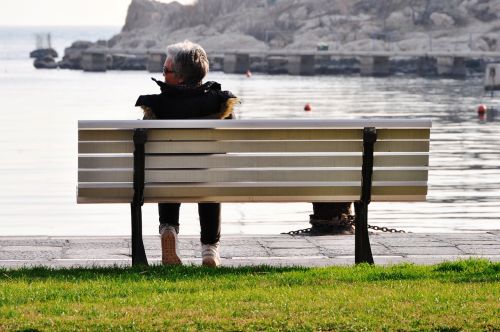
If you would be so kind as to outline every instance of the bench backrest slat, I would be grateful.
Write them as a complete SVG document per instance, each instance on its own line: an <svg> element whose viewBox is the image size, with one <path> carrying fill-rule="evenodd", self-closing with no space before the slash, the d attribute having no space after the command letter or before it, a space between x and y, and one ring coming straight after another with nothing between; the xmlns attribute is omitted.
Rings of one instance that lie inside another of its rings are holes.
<svg viewBox="0 0 500 332"><path fill-rule="evenodd" d="M355 201L359 199L360 191L360 183L345 183L341 186L322 182L323 186L314 186L316 183L307 183L307 187L302 183L271 183L255 185L254 183L248 183L244 186L232 187L225 183L215 183L210 186L199 184L148 185L145 189L145 202L198 202L202 201L211 202L306 202L310 201L321 202L342 202ZM132 185L102 183L101 185L85 184L80 185L78 203L129 203L133 194ZM394 183L394 186L379 186L375 183L372 192L372 201L418 201L424 199L428 189L419 182L413 186Z"/></svg>
<svg viewBox="0 0 500 332"><path fill-rule="evenodd" d="M203 141L226 140L362 140L362 131L349 129L338 129L334 131L330 129L262 129L258 131L245 129L226 129L222 130L202 129L163 130L151 129L148 133L148 141L165 141L169 140L180 141ZM79 130L79 141L131 141L133 136L133 130L89 130ZM429 140L429 131L418 129L381 129L377 131L378 140Z"/></svg>
<svg viewBox="0 0 500 332"><path fill-rule="evenodd" d="M289 141L282 140L278 141L171 141L159 142L161 141L149 142L146 146L146 153L151 154L169 154L190 153L194 154L199 153L207 154L220 153L247 153L260 152L265 153L322 152L362 152L363 148L362 141ZM80 153L133 153L134 147L133 142L129 141L117 142L86 142L79 142L79 149ZM375 148L375 152L424 152L429 150L429 141L379 141Z"/></svg>
<svg viewBox="0 0 500 332"><path fill-rule="evenodd" d="M220 129L283 129L287 130L294 129L357 129L365 127L373 127L381 129L416 129L431 128L431 120L427 119L330 119L261 119L249 120L228 121L212 120L122 120L79 120L78 123L79 130L92 129L108 129L117 130L141 128L152 129L211 129L215 128Z"/></svg>
<svg viewBox="0 0 500 332"><path fill-rule="evenodd" d="M198 169L188 170L184 169L180 170L146 170L145 175L145 181L149 183L177 183L181 182L186 183L209 182L287 182L294 181L301 182L328 181L333 182L341 180L344 181L361 181L361 169L352 169L304 168L298 169L292 168L288 169L262 168L257 170L249 169L210 169L206 170ZM96 170L81 170L79 173L79 182L133 182L133 170L127 169L116 169L102 170L98 169ZM427 181L427 170L415 169L404 169L394 170L375 170L373 174L373 181Z"/></svg>
<svg viewBox="0 0 500 332"><path fill-rule="evenodd" d="M259 154L231 155L204 155L200 156L196 155L152 155L146 156L146 169L163 169L167 167L177 169L192 169L194 164L200 168L249 168L272 167L361 167L362 163L362 159L361 155L352 156L347 154L332 156L319 155L310 153L305 157L299 154L293 155L289 155L268 154L264 156ZM96 156L82 154L78 160L79 169L114 169L133 168L133 156L114 156L110 155ZM374 167L394 167L394 165L401 167L427 167L429 164L429 157L427 153L423 154L405 154L401 153L397 155L376 155L374 158Z"/></svg>
<svg viewBox="0 0 500 332"><path fill-rule="evenodd" d="M430 122L425 120L358 121L252 120L224 121L216 120L156 121L79 121L79 148L78 201L82 203L111 203L130 202L133 195L133 128L148 128L148 141L146 145L145 202L172 201L190 202L207 201L229 202L262 201L274 202L279 201L297 202L312 201L353 201L359 199L361 189L362 139L363 127L372 124L380 125L375 151L372 201L403 201L426 200L429 155Z"/></svg>

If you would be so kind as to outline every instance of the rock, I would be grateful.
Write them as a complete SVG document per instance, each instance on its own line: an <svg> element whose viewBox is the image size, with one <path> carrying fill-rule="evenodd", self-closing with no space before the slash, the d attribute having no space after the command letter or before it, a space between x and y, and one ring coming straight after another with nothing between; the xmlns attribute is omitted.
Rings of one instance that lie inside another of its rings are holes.
<svg viewBox="0 0 500 332"><path fill-rule="evenodd" d="M144 44L144 46L146 49L150 49L156 46L157 44L157 42L153 40L146 40Z"/></svg>
<svg viewBox="0 0 500 332"><path fill-rule="evenodd" d="M108 41L108 47L110 48L114 48L123 38L123 36L119 34L114 36L109 40Z"/></svg>
<svg viewBox="0 0 500 332"><path fill-rule="evenodd" d="M70 47L71 49L75 49L84 50L94 45L94 43L89 41L84 41L80 40L72 43Z"/></svg>
<svg viewBox="0 0 500 332"><path fill-rule="evenodd" d="M287 26L291 25L292 18L290 13L286 12L283 12L277 19L279 24L280 23L282 25Z"/></svg>
<svg viewBox="0 0 500 332"><path fill-rule="evenodd" d="M430 19L433 25L437 27L445 28L449 28L455 26L455 22L453 18L443 13L433 13L430 15Z"/></svg>
<svg viewBox="0 0 500 332"><path fill-rule="evenodd" d="M209 54L213 52L224 50L229 51L233 50L237 50L250 49L258 51L264 51L268 49L267 45L264 42L256 40L254 37L242 34L236 33L228 34L230 33L222 35L221 34L208 37L200 37L190 39L194 42L197 42L203 45ZM171 42L175 42L176 40L172 38Z"/></svg>
<svg viewBox="0 0 500 332"><path fill-rule="evenodd" d="M170 4L166 4L154 1L144 0L133 0L129 6L125 24L122 30L123 32L134 31L141 29L147 28L156 22L161 22L168 16L183 7L183 6L176 2Z"/></svg>
<svg viewBox="0 0 500 332"><path fill-rule="evenodd" d="M498 48L498 39L494 37L488 35L481 37L481 41L483 41L486 45L484 48L485 50L490 51L496 51Z"/></svg>
<svg viewBox="0 0 500 332"><path fill-rule="evenodd" d="M130 42L126 44L127 48L133 49L137 49L138 47L141 43L141 41L136 39L131 41Z"/></svg>
<svg viewBox="0 0 500 332"><path fill-rule="evenodd" d="M323 42L335 49L347 51L395 50L408 51L428 51L431 47L435 50L486 50L493 51L498 48L496 38L491 35L499 29L498 18L500 10L500 0L413 1L409 0L392 1L352 0L199 0L188 6L184 6L176 2L165 3L151 0L132 0L128 10L125 24L121 32L107 41L89 42L76 42L66 51L60 68L81 68L81 52L88 47L101 46L107 49L107 54L118 54L110 66L114 68L135 69L143 68L142 59L122 54L145 54L151 50L164 50L166 45L188 39L201 44L209 52L218 55L226 51L241 50L265 51L272 50L316 50L318 42ZM409 71L414 64L405 62L397 62L403 71ZM473 31L472 43L468 43L467 31ZM322 64L321 71L328 71L330 64ZM282 65L278 64L278 71L282 71ZM256 67L264 66L259 63Z"/></svg>
<svg viewBox="0 0 500 332"><path fill-rule="evenodd" d="M300 7L294 11L293 10L292 16L293 20L306 20L308 16L308 9L305 7L307 6L302 6Z"/></svg>
<svg viewBox="0 0 500 332"><path fill-rule="evenodd" d="M394 12L389 15L389 16L386 21L386 24L388 28L397 28L403 25L405 25L412 21L411 20L411 19L402 12Z"/></svg>
<svg viewBox="0 0 500 332"><path fill-rule="evenodd" d="M90 48L94 46L95 44L89 41L75 41L71 46L65 49L64 55L62 61L58 64L60 68L65 69L83 69L81 64L83 52Z"/></svg>
<svg viewBox="0 0 500 332"><path fill-rule="evenodd" d="M416 49L424 51L430 51L431 45L432 47L431 42L428 35L424 34L415 34L413 38L400 41L397 44L398 48L402 51L411 51Z"/></svg>
<svg viewBox="0 0 500 332"><path fill-rule="evenodd" d="M411 7L407 6L402 9L402 11L403 15L407 17L411 17L413 13L413 9L412 11Z"/></svg>
<svg viewBox="0 0 500 332"><path fill-rule="evenodd" d="M103 47L107 48L108 46L108 41L106 40L99 40L94 44L99 47Z"/></svg>
<svg viewBox="0 0 500 332"><path fill-rule="evenodd" d="M474 17L482 22L491 22L499 18L498 12L500 12L500 3L497 1L493 3L488 1L478 0L471 0L463 2L464 11L468 13Z"/></svg>

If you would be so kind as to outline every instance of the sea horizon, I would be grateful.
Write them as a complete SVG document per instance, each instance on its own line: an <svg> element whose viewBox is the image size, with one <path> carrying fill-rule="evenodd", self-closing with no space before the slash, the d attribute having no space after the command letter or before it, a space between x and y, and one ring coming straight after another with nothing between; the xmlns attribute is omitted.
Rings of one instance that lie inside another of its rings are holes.
<svg viewBox="0 0 500 332"><path fill-rule="evenodd" d="M52 46L58 53L60 59L63 57L65 48L70 46L74 41L81 40L88 40L94 42L100 39L109 39L114 35L120 32L123 27L114 25L106 26L39 26L35 25L31 26L22 25L18 26L6 26L0 26L0 41L4 47L0 51L0 60L5 60L24 59L29 58L29 53L36 49L36 34L46 34L50 33L52 38Z"/></svg>

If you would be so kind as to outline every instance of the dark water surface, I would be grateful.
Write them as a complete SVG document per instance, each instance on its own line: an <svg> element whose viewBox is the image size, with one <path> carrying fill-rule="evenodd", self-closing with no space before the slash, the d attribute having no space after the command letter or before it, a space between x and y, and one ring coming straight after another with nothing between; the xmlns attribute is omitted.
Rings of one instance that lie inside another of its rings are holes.
<svg viewBox="0 0 500 332"><path fill-rule="evenodd" d="M500 229L500 117L491 112L485 120L479 119L475 110L482 101L500 108L500 95L493 99L484 97L480 78L463 81L439 79L431 80L418 78L302 77L255 75L249 79L243 76L212 73L209 78L221 82L224 88L232 91L244 101L237 111L240 118L324 118L337 119L370 117L429 118L434 121L431 136L430 185L428 201L419 203L375 203L371 205L370 220L372 224L401 228L415 232L443 232ZM0 235L121 235L130 233L128 205L79 205L75 204L77 169L77 119L136 119L142 116L133 106L138 94L156 93L156 87L147 72L125 72L91 73L63 70L34 70L29 60L0 60L0 98L2 105L0 116ZM308 227L308 216L312 211L310 203L294 204L225 204L223 208L223 233L270 234ZM195 234L199 232L195 204L186 204L181 210L182 234ZM144 210L144 234L157 233L156 205L147 205ZM303 112L305 103L311 103L312 112Z"/></svg>

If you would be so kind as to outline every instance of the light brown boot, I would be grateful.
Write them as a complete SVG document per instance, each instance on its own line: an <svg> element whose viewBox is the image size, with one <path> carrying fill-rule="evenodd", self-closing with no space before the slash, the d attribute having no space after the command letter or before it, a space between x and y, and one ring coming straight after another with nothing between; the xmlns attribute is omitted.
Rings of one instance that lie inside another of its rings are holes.
<svg viewBox="0 0 500 332"><path fill-rule="evenodd" d="M181 265L182 263L180 258L178 238L177 232L174 226L167 225L161 225L160 228L161 239L162 257L162 265Z"/></svg>

